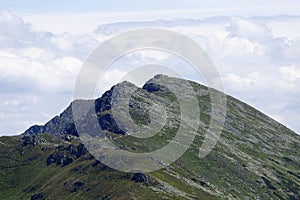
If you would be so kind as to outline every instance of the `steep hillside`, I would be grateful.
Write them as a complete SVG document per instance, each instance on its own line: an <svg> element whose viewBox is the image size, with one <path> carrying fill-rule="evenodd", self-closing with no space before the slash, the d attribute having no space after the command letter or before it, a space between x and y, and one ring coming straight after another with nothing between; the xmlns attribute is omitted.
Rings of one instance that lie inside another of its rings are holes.
<svg viewBox="0 0 300 200"><path fill-rule="evenodd" d="M193 82L189 82L197 95L200 111L200 118L201 122L193 142L186 152L179 159L169 166L151 173L125 173L110 168L102 164L91 155L81 143L72 115L72 104L61 114L55 117L43 126L33 126L20 136L0 137L0 199L7 199L155 199L300 199L300 138L297 134L250 106L227 95L227 113L223 131L215 147L205 158L199 158L199 149L203 143L212 113L208 88ZM162 147L175 137L180 121L180 108L177 98L170 90L156 83L156 79L164 79L172 82L175 89L179 89L183 80L160 75L146 82L143 88L138 88L131 83L125 82L118 84L100 98L95 100L95 104L87 114L87 119L96 112L97 121L106 135L119 147L136 153L153 151ZM162 116L153 114L150 120L149 107L154 104L159 104L166 108L166 123L157 135L147 138L135 138L125 133L130 131L119 127L113 117L111 106L113 90L121 97L127 90L135 91L129 103L130 116L135 123L147 125L153 120L159 124ZM78 100L72 103L85 104L86 100ZM81 126L92 126L88 122ZM156 96L150 99L149 95ZM185 94L188 102L189 96Z"/></svg>

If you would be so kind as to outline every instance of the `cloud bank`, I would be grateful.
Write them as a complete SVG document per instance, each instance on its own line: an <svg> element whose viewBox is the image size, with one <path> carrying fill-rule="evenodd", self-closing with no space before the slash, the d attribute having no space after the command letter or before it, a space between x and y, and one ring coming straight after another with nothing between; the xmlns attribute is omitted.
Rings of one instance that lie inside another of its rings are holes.
<svg viewBox="0 0 300 200"><path fill-rule="evenodd" d="M158 27L165 28L179 32L189 37L201 45L214 62L221 75L226 92L250 104L300 133L300 125L296 122L300 120L298 103L300 99L300 29L295 25L300 24L300 16L253 17L249 18L224 16L196 19L183 19L161 20L142 22L122 22L98 25L93 34L80 34L74 35L70 33L57 34L47 31L37 30L17 16L3 9L0 13L0 94L1 101L0 124L0 135L20 133L32 124L45 122L54 115L59 113L72 100L72 92L77 73L82 64L89 54L99 43L113 35L136 28L149 27ZM152 52L137 52L133 55L124 57L115 64L115 71L109 71L107 80L101 91L108 88L124 75L124 69L141 63L145 64L154 62L179 66L184 65L172 55L159 55ZM195 79L191 74L185 77ZM284 31L279 27L285 27Z"/></svg>
<svg viewBox="0 0 300 200"><path fill-rule="evenodd" d="M30 125L37 123L43 123L64 108L71 101L73 87L77 73L81 66L83 61L98 42L89 35L82 35L74 36L68 33L56 35L50 32L34 30L30 24L26 23L19 17L5 10L0 10L0 97L1 101L0 106L0 135L15 134L20 133Z"/></svg>

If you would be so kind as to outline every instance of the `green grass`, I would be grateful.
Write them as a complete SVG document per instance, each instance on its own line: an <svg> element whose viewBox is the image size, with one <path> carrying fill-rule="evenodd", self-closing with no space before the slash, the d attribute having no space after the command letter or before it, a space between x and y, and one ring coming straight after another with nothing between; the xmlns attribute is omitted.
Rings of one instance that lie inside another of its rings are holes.
<svg viewBox="0 0 300 200"><path fill-rule="evenodd" d="M163 169L147 174L151 180L149 184L134 183L126 173L114 170L99 163L88 153L78 158L66 150L71 143L76 147L80 142L78 138L72 137L72 142L67 142L50 134L42 134L37 137L46 139L47 143L23 147L21 136L9 137L0 137L0 199L30 199L32 194L43 192L47 199L101 199L105 197L112 199L185 199L184 195L177 195L175 191L167 191L160 182L164 182L189 198L198 199L299 199L300 193L300 181L299 177L300 165L300 139L297 135L282 125L272 120L253 108L229 96L227 98L228 111L226 121L233 128L239 130L238 134L224 129L218 142L211 152L205 158L199 159L199 150L205 137L205 132L210 121L210 96L204 93L198 99L200 110L200 119L206 126L200 127L193 143L185 153L167 169ZM167 112L174 114L176 122L174 128L165 127L158 135L145 139L141 139L130 136L121 136L115 133L107 132L113 139L114 143L119 146L124 146L128 151L139 152L148 152L156 150L166 145L176 134L179 124L180 109L175 95L164 89L153 93L168 101L172 106ZM54 163L47 167L46 160L52 153L57 153L74 158L72 163L63 167ZM133 120L141 124L147 124L149 120L145 115L139 113L143 107L131 111ZM132 103L148 103L145 98L137 93ZM196 91L208 89L204 86L190 82ZM109 109L97 115L112 114ZM83 183L81 187L75 187L78 182ZM194 105L189 105L188 109L193 109ZM47 146L47 150L41 149Z"/></svg>

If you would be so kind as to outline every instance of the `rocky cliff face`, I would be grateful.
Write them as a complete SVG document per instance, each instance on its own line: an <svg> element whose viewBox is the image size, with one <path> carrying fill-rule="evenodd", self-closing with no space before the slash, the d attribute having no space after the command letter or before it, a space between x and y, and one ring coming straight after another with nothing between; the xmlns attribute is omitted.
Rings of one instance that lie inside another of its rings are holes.
<svg viewBox="0 0 300 200"><path fill-rule="evenodd" d="M56 116L44 125L40 126L38 125L34 125L24 132L24 135L33 135L41 133L51 133L57 135L63 135L67 134L71 135L78 136L73 118L72 107L74 103L84 105L88 101L93 101L92 105L85 119L82 119L83 123L87 122L89 118L93 117L94 112L97 116L98 122L102 129L118 134L123 134L126 132L118 127L111 112L111 103L112 95L116 96L117 101L120 101L119 105L127 105L123 97L125 93L133 93L132 97L128 103L131 115L127 117L133 117L135 120L146 123L148 117L149 118L147 110L149 110L149 106L154 103L159 103L165 105L167 105L171 103L164 98L166 97L176 99L167 89L157 84L152 80L163 79L169 80L175 83L178 82L180 88L180 83L179 79L174 79L161 75L157 75L156 77L146 83L142 88L138 88L133 84L125 81L114 86L108 91L103 94L102 97L95 100L77 100L73 102L58 116ZM152 93L160 94L160 96L156 96L155 99L150 102L149 97ZM159 121L160 116L158 115L153 117ZM174 113L174 105L171 105ZM125 106L123 110L127 109Z"/></svg>
<svg viewBox="0 0 300 200"><path fill-rule="evenodd" d="M11 196L19 197L29 196L37 194L33 197L57 198L60 193L70 198L87 197L96 199L107 198L115 199L122 198L134 198L153 199L172 198L186 199L300 199L300 136L274 120L248 105L227 95L227 112L223 131L214 149L204 158L199 158L199 149L203 143L212 113L208 88L193 82L189 82L197 95L200 111L200 124L193 143L183 156L171 165L158 171L147 174L128 175L109 168L96 161L89 153L82 149L74 123L72 112L72 104L61 114L55 117L43 126L34 126L28 129L22 136L14 138L2 137L0 141L1 169L0 180L0 196L3 200L7 191ZM156 79L164 79L173 83L173 89L179 90L182 80L165 76L159 75L148 81L141 89L127 82L120 83L95 100L86 117L87 119L95 113L98 122L104 132L114 143L122 148L136 153L153 151L167 144L175 137L180 121L180 106L176 97L170 90L156 83ZM160 124L162 117L166 117L166 123L157 135L146 139L129 137L126 133L133 132L135 127L120 127L126 120L127 114L121 114L121 123L116 123L115 119L112 114L112 95L121 96L128 91L134 91L128 105L123 98L117 100L128 107L130 118L138 125ZM161 113L158 106L157 114L151 112L150 108L154 105L162 105L166 113ZM16 179L24 173L28 173L28 179ZM29 170L35 166L39 166L34 174ZM74 103L84 103L85 100L78 100ZM189 94L184 94L188 100ZM13 172L14 176L7 176ZM104 184L112 186L107 188Z"/></svg>

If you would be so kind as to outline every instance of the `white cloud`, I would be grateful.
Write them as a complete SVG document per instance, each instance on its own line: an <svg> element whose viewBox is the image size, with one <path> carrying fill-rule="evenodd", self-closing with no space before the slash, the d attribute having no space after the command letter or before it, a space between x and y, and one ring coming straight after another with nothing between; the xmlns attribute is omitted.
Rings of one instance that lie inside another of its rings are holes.
<svg viewBox="0 0 300 200"><path fill-rule="evenodd" d="M256 22L251 20L245 19L238 17L233 17L231 20L230 27L229 25L228 30L229 32L231 37L239 37L246 38L252 41L265 41L269 36L270 32L265 24L260 24Z"/></svg>
<svg viewBox="0 0 300 200"><path fill-rule="evenodd" d="M1 93L0 93L0 109L0 135L13 135L22 133L27 127L37 124L43 124L57 114L63 110L69 103L71 99L71 95L61 94L35 94L37 95L29 94Z"/></svg>
<svg viewBox="0 0 300 200"><path fill-rule="evenodd" d="M0 10L0 28L1 26L0 33L0 46L3 47L12 46L17 46L24 38L25 36L26 40L30 35L30 29L27 24L25 24L23 20L20 18L16 16L5 10Z"/></svg>
<svg viewBox="0 0 300 200"><path fill-rule="evenodd" d="M286 80L290 82L290 81L293 82L297 80L298 79L300 79L300 68L296 69L294 65L292 66L288 66L290 67L285 66L283 67L279 67L279 71Z"/></svg>
<svg viewBox="0 0 300 200"><path fill-rule="evenodd" d="M32 28L30 24L26 24L22 19L5 10L0 10L0 81L2 85L0 91L5 92L30 93L38 91L59 92L66 92L71 93L77 73L83 61L98 42L90 35L78 35L74 36L67 33L56 35L50 32L41 31L37 31Z"/></svg>
<svg viewBox="0 0 300 200"><path fill-rule="evenodd" d="M44 123L67 106L72 99L73 86L78 72L84 60L95 46L98 42L90 35L55 34L39 30L34 30L30 24L24 22L21 18L14 15L8 11L0 10L0 109L0 127L1 125L0 135L5 134L15 134L19 133L35 123Z"/></svg>
<svg viewBox="0 0 300 200"><path fill-rule="evenodd" d="M73 42L69 40L65 37L61 36L57 37L54 37L50 39L50 42L57 46L60 50L67 51L73 50ZM70 35L66 34L64 34L68 37Z"/></svg>
<svg viewBox="0 0 300 200"><path fill-rule="evenodd" d="M0 113L0 123L3 131L11 129L16 130L9 121L18 121L18 130L25 129L27 125L39 121L44 121L64 108L71 99L72 88L78 71L82 63L91 51L95 48L98 43L95 38L102 41L113 35L135 28L144 27L161 27L179 32L191 38L201 45L215 63L223 79L226 92L254 106L300 132L300 125L298 125L300 107L297 106L300 99L300 30L296 28L283 30L280 29L282 23L289 24L282 27L292 27L300 21L300 16L286 16L244 18L240 17L215 17L199 19L184 19L162 20L143 22L121 22L109 24L100 24L94 34L81 34L85 32L80 30L80 34L74 35L67 33L61 33L55 34L50 32L38 31L18 17L6 11L0 11L0 93L1 101L8 92L12 94L1 103L1 111L3 107L7 111ZM197 79L193 74L183 70L184 63L178 59L155 52L149 53L139 52L126 57L116 65L125 67L134 66L143 63L160 62L173 67L183 73L186 78ZM103 87L107 89L125 74L125 70L120 66L106 73ZM27 100L23 100L23 96L36 96L34 104ZM20 116L20 109L30 110L30 114ZM52 98L59 95L62 103ZM80 29L80 24L72 29ZM98 89L103 93L103 88Z"/></svg>
<svg viewBox="0 0 300 200"><path fill-rule="evenodd" d="M268 22L268 26L271 30L272 35L275 37L283 37L291 39L299 39L300 37L299 33L300 31L300 20L299 16L282 16L281 19L271 20Z"/></svg>
<svg viewBox="0 0 300 200"><path fill-rule="evenodd" d="M55 54L51 51L48 50L35 47L31 47L27 48L23 48L19 50L18 55L23 58L26 58L32 60L38 60L45 61L45 62L53 60L55 58Z"/></svg>
<svg viewBox="0 0 300 200"><path fill-rule="evenodd" d="M0 91L6 90L8 89L3 86L8 85L12 87L14 93L32 92L45 91L66 92L71 92L73 87L74 82L78 71L82 65L82 61L74 57L64 57L44 62L39 59L32 59L34 53L36 50L35 48L32 53L27 49L29 57L24 57L8 53L0 54L0 82L2 82L2 86L0 89ZM43 57L43 53L39 55Z"/></svg>

